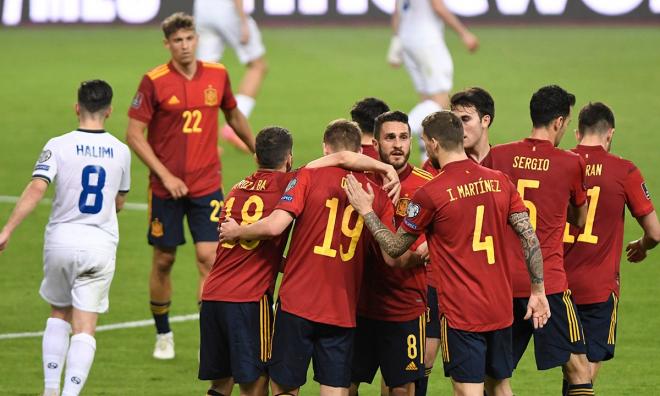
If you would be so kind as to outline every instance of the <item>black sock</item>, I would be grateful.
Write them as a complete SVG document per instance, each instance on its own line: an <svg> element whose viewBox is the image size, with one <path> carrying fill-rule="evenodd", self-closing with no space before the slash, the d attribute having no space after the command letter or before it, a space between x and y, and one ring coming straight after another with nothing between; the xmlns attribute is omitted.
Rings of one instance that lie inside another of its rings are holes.
<svg viewBox="0 0 660 396"><path fill-rule="evenodd" d="M564 377L562 384L562 396L566 396L567 394L569 385L567 380Z"/></svg>
<svg viewBox="0 0 660 396"><path fill-rule="evenodd" d="M433 367L432 366L425 369L425 373L424 377L419 379L415 381L415 396L426 396L427 393L429 377L431 373Z"/></svg>
<svg viewBox="0 0 660 396"><path fill-rule="evenodd" d="M152 301L150 302L151 306L152 316L153 316L158 334L163 334L168 333L171 331L169 323L169 311L171 303L170 301L162 303Z"/></svg>
<svg viewBox="0 0 660 396"><path fill-rule="evenodd" d="M570 396L577 396L594 395L593 386L590 382L586 384L569 384L568 389L567 395Z"/></svg>

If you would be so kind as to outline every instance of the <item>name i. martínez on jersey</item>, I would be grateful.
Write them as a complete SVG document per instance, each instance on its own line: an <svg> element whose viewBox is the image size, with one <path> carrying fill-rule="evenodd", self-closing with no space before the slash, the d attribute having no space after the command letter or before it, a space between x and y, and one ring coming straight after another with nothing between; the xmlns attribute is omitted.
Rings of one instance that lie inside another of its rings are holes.
<svg viewBox="0 0 660 396"><path fill-rule="evenodd" d="M458 199L494 192L501 192L500 185L500 181L495 179L479 179L479 180L456 186L453 188L449 188L445 191L449 192L450 202L452 202Z"/></svg>

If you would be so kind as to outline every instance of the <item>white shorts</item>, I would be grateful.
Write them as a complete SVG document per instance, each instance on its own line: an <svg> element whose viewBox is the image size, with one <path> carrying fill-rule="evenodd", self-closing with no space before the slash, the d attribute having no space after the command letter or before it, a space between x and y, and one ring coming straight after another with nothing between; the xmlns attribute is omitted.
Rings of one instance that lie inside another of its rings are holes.
<svg viewBox="0 0 660 396"><path fill-rule="evenodd" d="M426 95L431 95L441 93L447 93L451 91L453 84L453 65L451 56L444 42L440 41L432 44L418 45L408 45L402 42L403 48L403 62L413 82L415 88L418 93Z"/></svg>
<svg viewBox="0 0 660 396"><path fill-rule="evenodd" d="M42 298L50 304L57 307L65 307L72 306L82 311L102 313L107 312L109 305L109 291L115 269L115 251L86 248L62 247L46 247L44 249L44 278L41 284L40 291Z"/></svg>
<svg viewBox="0 0 660 396"><path fill-rule="evenodd" d="M265 51L260 32L254 20L248 16L249 39L246 45L240 44L240 21L232 0L196 0L194 6L195 23L199 37L199 42L197 50L197 56L201 61L217 62L221 59L225 46L229 45L233 48L240 62L246 64L263 56Z"/></svg>

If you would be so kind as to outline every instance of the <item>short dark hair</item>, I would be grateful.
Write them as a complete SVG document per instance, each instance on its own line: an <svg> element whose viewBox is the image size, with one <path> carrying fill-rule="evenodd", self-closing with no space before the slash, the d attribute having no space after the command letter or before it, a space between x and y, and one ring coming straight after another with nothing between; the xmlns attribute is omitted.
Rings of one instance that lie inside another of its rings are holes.
<svg viewBox="0 0 660 396"><path fill-rule="evenodd" d="M550 85L541 88L534 93L530 101L530 116L534 127L541 127L549 125L555 119L559 117L567 117L570 113L570 108L575 105L575 96L557 85Z"/></svg>
<svg viewBox="0 0 660 396"><path fill-rule="evenodd" d="M328 124L325 130L323 138L323 142L334 151L339 151L346 150L355 152L359 152L361 145L361 133L358 125L354 122L343 119L337 119Z"/></svg>
<svg viewBox="0 0 660 396"><path fill-rule="evenodd" d="M455 93L451 98L451 109L454 110L457 106L470 107L474 107L479 115L481 120L486 115L490 115L489 127L492 123L495 115L495 107L493 98L487 91L479 87L474 87Z"/></svg>
<svg viewBox="0 0 660 396"><path fill-rule="evenodd" d="M263 128L256 136L255 150L257 162L261 168L270 169L275 169L281 167L285 162L288 154L292 152L293 141L292 136L288 130L282 127L276 126L271 126Z"/></svg>
<svg viewBox="0 0 660 396"><path fill-rule="evenodd" d="M81 108L89 113L95 113L107 109L111 104L113 96L113 91L110 85L102 80L97 79L93 80L88 80L81 83L78 90L78 103Z"/></svg>
<svg viewBox="0 0 660 396"><path fill-rule="evenodd" d="M464 134L462 122L456 115L449 111L440 111L427 115L422 122L423 132L429 139L433 138L437 140L440 145L444 150L451 151L463 151L463 146Z"/></svg>
<svg viewBox="0 0 660 396"><path fill-rule="evenodd" d="M351 109L350 114L353 121L357 123L361 131L365 133L373 134L375 130L374 122L376 117L390 110L389 106L383 101L377 98L371 97L367 97L355 103Z"/></svg>
<svg viewBox="0 0 660 396"><path fill-rule="evenodd" d="M166 39L170 37L173 34L182 29L187 30L195 30L194 18L190 15L183 12L176 12L165 19L161 24L161 28L163 32Z"/></svg>
<svg viewBox="0 0 660 396"><path fill-rule="evenodd" d="M374 136L377 140L380 136L380 134L382 127L382 125L387 122L399 122L407 125L409 131L410 131L410 127L408 123L408 115L398 110L386 112L376 117L374 124Z"/></svg>
<svg viewBox="0 0 660 396"><path fill-rule="evenodd" d="M607 132L608 129L615 127L615 120L613 112L608 106L601 102L590 103L582 108L579 114L579 121L578 128L580 133L602 133Z"/></svg>

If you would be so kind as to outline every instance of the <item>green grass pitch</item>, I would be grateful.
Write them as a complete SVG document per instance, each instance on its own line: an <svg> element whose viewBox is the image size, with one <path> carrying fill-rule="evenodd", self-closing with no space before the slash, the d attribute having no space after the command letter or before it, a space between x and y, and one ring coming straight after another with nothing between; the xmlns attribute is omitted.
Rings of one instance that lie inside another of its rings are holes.
<svg viewBox="0 0 660 396"><path fill-rule="evenodd" d="M525 137L529 130L528 104L531 93L544 84L558 83L576 94L578 108L590 101L600 100L610 104L618 118L613 152L635 161L645 176L652 192L660 191L660 169L658 162L660 120L656 112L660 105L660 51L660 30L648 28L544 27L476 28L482 47L476 55L468 55L453 34L448 34L455 65L455 88L482 85L494 95L497 111L490 137L495 144ZM2 134L0 149L0 195L19 196L44 143L51 137L76 128L74 109L76 87L82 79L105 78L115 89L114 113L106 127L123 140L127 120L126 112L142 73L168 60L158 28L57 28L2 29L3 56L0 66L0 99ZM263 29L271 69L250 121L255 131L271 123L286 126L294 133L296 166L321 155L322 128L332 119L347 117L351 104L363 96L380 96L394 108L409 111L417 100L405 71L389 69L384 60L390 34L386 28L346 28ZM176 335L177 358L164 363L150 358L155 335L152 327L146 327L98 333L98 352L84 393L98 395L165 395L202 394L208 386L196 379L198 338L197 321L173 324ZM660 386L660 344L658 340L657 281L660 277L659 252L652 252L646 262L638 265L622 264L623 283L616 359L605 364L595 388L600 395L656 395ZM0 334L42 330L49 310L37 293L41 278L41 250L49 206L40 206L15 233L7 251L0 254ZM111 311L100 318L100 325L150 318L147 281L150 264L150 251L145 240L147 212L126 210L119 215L121 238L117 259L117 269L111 292ZM36 395L42 390L41 338L0 340L0 395ZM180 249L173 274L174 290L172 316L196 312L197 275L190 244ZM558 395L561 387L561 371L537 372L529 352L514 375L513 384L517 395ZM252 170L253 159L227 147L224 159L225 189ZM134 157L131 202L146 202L146 167ZM431 379L430 395L451 394L438 361ZM232 53L227 55L226 62L236 88L242 70ZM625 241L639 237L639 228L628 215ZM0 203L0 221L4 223L13 205ZM315 394L318 388L310 376L302 394ZM362 386L361 395L378 395L376 386ZM566 148L574 146L573 134L568 133L561 145Z"/></svg>

